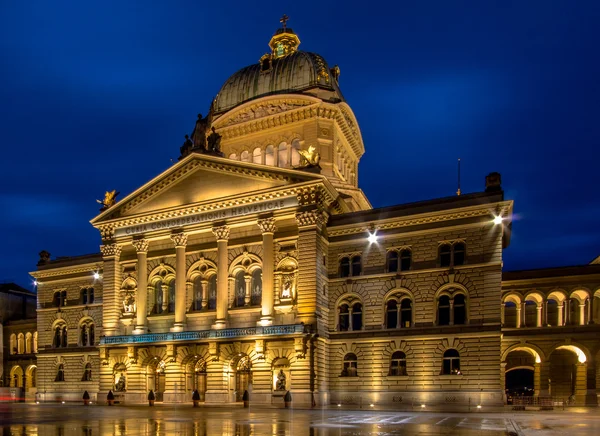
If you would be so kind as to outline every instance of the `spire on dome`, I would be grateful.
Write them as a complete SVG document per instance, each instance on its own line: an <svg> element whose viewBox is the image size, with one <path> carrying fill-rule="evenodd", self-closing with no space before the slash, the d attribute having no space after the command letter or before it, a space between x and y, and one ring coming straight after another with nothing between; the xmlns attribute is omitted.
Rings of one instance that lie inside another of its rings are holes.
<svg viewBox="0 0 600 436"><path fill-rule="evenodd" d="M288 55L296 51L300 43L298 36L294 33L292 29L287 27L288 16L284 14L280 20L282 27L278 29L270 40L269 45L272 51L272 58L280 58Z"/></svg>

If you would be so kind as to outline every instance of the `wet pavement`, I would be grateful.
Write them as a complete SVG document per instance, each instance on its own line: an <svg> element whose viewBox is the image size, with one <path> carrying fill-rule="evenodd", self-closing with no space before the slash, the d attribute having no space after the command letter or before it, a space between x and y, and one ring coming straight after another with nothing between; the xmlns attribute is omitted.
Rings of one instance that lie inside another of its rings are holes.
<svg viewBox="0 0 600 436"><path fill-rule="evenodd" d="M92 436L201 435L230 435L235 436L258 435L402 435L411 436L415 435L516 436L584 436L600 434L600 414L598 409L581 409L577 412L570 411L502 413L447 413L372 411L335 409L307 410L220 408L192 408L191 405L150 407L146 406L97 406L42 404L0 404L0 427L3 436L12 435Z"/></svg>

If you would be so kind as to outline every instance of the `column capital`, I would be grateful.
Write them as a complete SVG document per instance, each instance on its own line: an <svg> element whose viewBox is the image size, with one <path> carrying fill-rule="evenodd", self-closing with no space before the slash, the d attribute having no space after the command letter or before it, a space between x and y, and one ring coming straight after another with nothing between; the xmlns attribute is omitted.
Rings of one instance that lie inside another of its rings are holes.
<svg viewBox="0 0 600 436"><path fill-rule="evenodd" d="M146 239L136 239L138 240L133 240L132 244L135 248L137 253L147 253L149 245L149 241Z"/></svg>
<svg viewBox="0 0 600 436"><path fill-rule="evenodd" d="M326 213L316 209L312 210L301 212L296 213L295 217L299 227L310 226L323 226L327 221L328 217Z"/></svg>
<svg viewBox="0 0 600 436"><path fill-rule="evenodd" d="M188 235L185 233L175 233L170 235L171 239L174 243L176 247L184 247L187 245L187 241Z"/></svg>
<svg viewBox="0 0 600 436"><path fill-rule="evenodd" d="M224 225L224 226L213 227L212 230L213 234L217 237L217 241L222 240L228 240L229 238L230 233L230 229L228 226Z"/></svg>
<svg viewBox="0 0 600 436"><path fill-rule="evenodd" d="M262 233L274 233L276 230L276 222L274 218L267 218L263 219L258 219L257 223Z"/></svg>
<svg viewBox="0 0 600 436"><path fill-rule="evenodd" d="M100 245L100 249L103 257L114 257L118 258L119 257L122 250L121 246L115 243L112 244Z"/></svg>

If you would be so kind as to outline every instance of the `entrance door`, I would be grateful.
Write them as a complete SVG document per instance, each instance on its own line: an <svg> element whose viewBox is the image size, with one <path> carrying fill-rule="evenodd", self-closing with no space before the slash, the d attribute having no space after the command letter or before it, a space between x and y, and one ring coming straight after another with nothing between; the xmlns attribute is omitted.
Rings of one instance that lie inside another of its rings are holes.
<svg viewBox="0 0 600 436"><path fill-rule="evenodd" d="M239 402L243 401L243 396L244 392L248 389L249 384L251 380L251 370L242 370L237 372L236 373L236 402Z"/></svg>
<svg viewBox="0 0 600 436"><path fill-rule="evenodd" d="M164 372L159 372L156 374L155 383L155 397L157 402L162 402L163 400L163 394L165 390L165 376Z"/></svg>
<svg viewBox="0 0 600 436"><path fill-rule="evenodd" d="M207 389L207 376L206 372L199 372L195 374L195 384L194 388L197 389L198 392L200 396L200 401L205 401L205 393Z"/></svg>

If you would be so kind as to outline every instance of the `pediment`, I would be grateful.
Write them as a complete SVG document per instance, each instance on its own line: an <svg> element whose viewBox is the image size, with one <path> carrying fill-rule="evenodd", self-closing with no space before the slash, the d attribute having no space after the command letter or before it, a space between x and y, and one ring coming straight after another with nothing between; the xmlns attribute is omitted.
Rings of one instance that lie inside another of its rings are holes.
<svg viewBox="0 0 600 436"><path fill-rule="evenodd" d="M212 202L217 202L238 196L253 195L307 181L322 180L322 176L298 171L247 163L198 154L192 154L147 183L92 220L93 225L104 221L158 212L191 205Z"/></svg>

